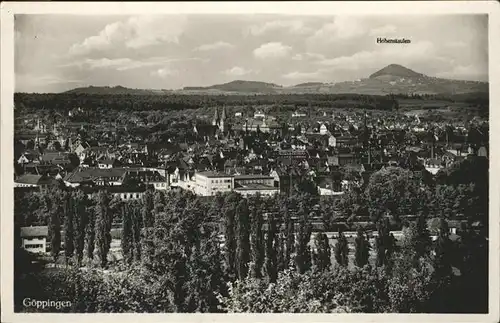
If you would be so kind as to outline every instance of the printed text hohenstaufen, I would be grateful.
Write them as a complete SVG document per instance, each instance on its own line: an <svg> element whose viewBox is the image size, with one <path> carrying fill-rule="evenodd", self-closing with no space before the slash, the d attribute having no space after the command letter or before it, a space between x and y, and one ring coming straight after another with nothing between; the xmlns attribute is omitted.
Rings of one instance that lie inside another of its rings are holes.
<svg viewBox="0 0 500 323"><path fill-rule="evenodd" d="M411 40L404 38L394 38L396 39L382 38L378 37L376 41L379 44L389 43L392 44L404 44L411 43Z"/></svg>

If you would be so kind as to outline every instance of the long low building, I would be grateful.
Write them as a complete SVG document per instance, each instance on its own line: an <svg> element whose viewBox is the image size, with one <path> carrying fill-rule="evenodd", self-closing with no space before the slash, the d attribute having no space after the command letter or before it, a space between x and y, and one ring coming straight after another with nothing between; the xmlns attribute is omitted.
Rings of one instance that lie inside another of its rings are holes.
<svg viewBox="0 0 500 323"><path fill-rule="evenodd" d="M203 196L213 196L219 193L223 193L232 191L236 191L244 196L253 195L258 193L264 196L269 196L279 193L279 188L274 186L274 179L272 176L264 175L231 175L209 171L196 173L194 177L194 193Z"/></svg>
<svg viewBox="0 0 500 323"><path fill-rule="evenodd" d="M274 186L274 177L266 175L234 175L234 181L235 185L234 190L244 196L254 195L259 194L263 196L271 196L279 193L279 188Z"/></svg>
<svg viewBox="0 0 500 323"><path fill-rule="evenodd" d="M137 168L112 168L108 169L90 168L84 168L80 167L68 174L64 179L64 183L68 186L73 187L77 187L83 184L93 183L94 185L101 186L120 186L129 181L137 182L149 185L153 185L156 190L167 190L169 186L168 179L155 170L148 170Z"/></svg>
<svg viewBox="0 0 500 323"><path fill-rule="evenodd" d="M26 174L15 178L14 183L15 188L21 187L25 188L29 187L30 188L37 188L43 190L57 185L57 180L44 175Z"/></svg>
<svg viewBox="0 0 500 323"><path fill-rule="evenodd" d="M245 197L253 195L259 194L262 196L272 196L279 193L279 189L275 187L267 185L255 183L248 183L250 184L245 184L237 187L236 186L235 191Z"/></svg>

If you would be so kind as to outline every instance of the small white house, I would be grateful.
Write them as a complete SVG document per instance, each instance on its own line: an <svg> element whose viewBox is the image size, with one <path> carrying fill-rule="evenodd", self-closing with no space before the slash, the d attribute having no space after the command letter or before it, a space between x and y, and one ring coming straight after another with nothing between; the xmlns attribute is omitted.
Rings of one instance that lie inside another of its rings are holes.
<svg viewBox="0 0 500 323"><path fill-rule="evenodd" d="M254 114L254 118L265 118L265 114L261 111L256 111Z"/></svg>
<svg viewBox="0 0 500 323"><path fill-rule="evenodd" d="M22 248L29 252L35 253L46 252L47 244L48 230L48 226L33 226L29 227L21 227L21 238Z"/></svg>

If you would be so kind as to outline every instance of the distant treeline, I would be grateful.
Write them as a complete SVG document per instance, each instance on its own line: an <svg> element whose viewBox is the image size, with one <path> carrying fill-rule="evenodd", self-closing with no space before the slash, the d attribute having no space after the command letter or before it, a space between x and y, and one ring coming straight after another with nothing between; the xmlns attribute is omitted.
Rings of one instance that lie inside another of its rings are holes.
<svg viewBox="0 0 500 323"><path fill-rule="evenodd" d="M231 106L280 105L292 105L296 107L311 107L334 108L339 107L389 110L397 108L396 101L407 99L438 100L451 102L464 102L475 105L487 106L489 102L488 93L474 93L449 95L445 94L441 95L385 95L335 94L266 94L244 95L237 94L231 95L184 95L180 94L158 95L116 94L73 94L69 93L53 94L42 94L14 93L14 101L16 109L20 108L43 109L66 111L80 107L84 109L94 109L103 108L135 111L148 110L166 110L173 111L177 110L196 109L206 106L219 106L224 105Z"/></svg>

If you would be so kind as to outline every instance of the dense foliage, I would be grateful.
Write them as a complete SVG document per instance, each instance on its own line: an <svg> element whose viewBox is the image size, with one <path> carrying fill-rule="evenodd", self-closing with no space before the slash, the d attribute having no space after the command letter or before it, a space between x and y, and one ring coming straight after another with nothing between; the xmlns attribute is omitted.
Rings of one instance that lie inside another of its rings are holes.
<svg viewBox="0 0 500 323"><path fill-rule="evenodd" d="M467 160L439 174L436 183L424 183L415 173L395 168L387 168L374 174L366 188L346 195L338 205L332 200L306 194L264 198L257 196L246 199L234 192L208 199L184 192L148 192L141 200L124 202L113 199L104 190L89 198L79 190L61 189L45 192L16 194L15 227L36 224L48 224L55 268L36 268L17 242L15 256L16 266L25 266L16 272L15 285L16 308L21 311L23 298L71 300L72 307L64 310L75 312L425 312L487 312L488 248L486 231L474 225L487 218L487 181L483 183L485 168L480 160ZM354 237L347 237L341 230L332 242L318 223L334 224L343 218L353 193L365 197L357 200L367 211L377 231L373 234L360 228ZM458 235L450 233L449 225L461 213L465 218ZM403 236L398 242L390 231L392 226L403 227ZM418 216L407 224L403 216L412 212ZM61 251L65 257L68 267L58 262ZM113 241L117 238L122 249L113 249ZM429 224L431 218L437 218L437 228ZM464 183L463 173L474 175ZM401 201L396 206L391 200ZM471 290L476 297L470 299Z"/></svg>

